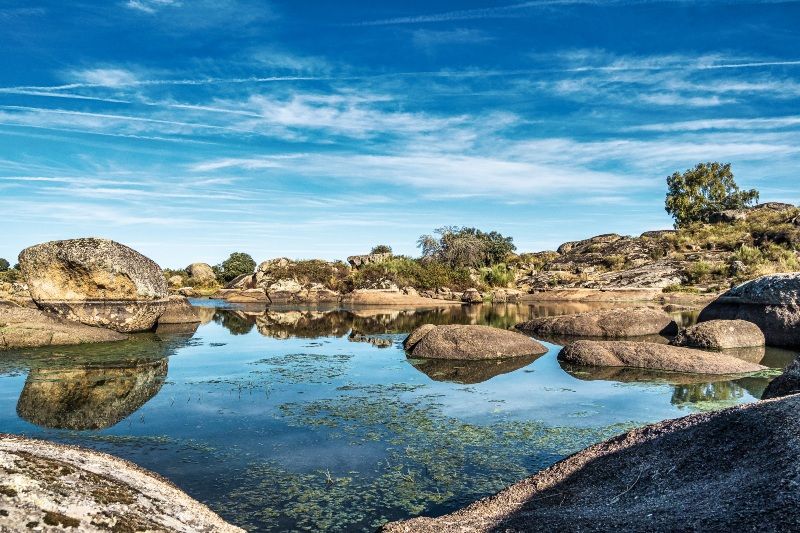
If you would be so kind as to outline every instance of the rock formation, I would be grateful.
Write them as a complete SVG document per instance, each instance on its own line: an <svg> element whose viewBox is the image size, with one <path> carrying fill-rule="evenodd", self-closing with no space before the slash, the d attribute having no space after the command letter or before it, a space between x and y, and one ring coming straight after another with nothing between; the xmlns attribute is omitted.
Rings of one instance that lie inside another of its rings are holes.
<svg viewBox="0 0 800 533"><path fill-rule="evenodd" d="M211 266L205 263L193 263L185 269L190 278L198 284L211 284L216 282L216 276Z"/></svg>
<svg viewBox="0 0 800 533"><path fill-rule="evenodd" d="M800 394L786 398L745 405L658 423L640 428L587 448L492 496L476 502L456 512L437 518L417 518L388 524L381 529L386 533L435 533L521 531L719 531L730 530L778 532L800 530L800 492L790 489L800 482L800 468L796 457L800 442Z"/></svg>
<svg viewBox="0 0 800 533"><path fill-rule="evenodd" d="M165 312L158 320L158 324L175 324L198 323L202 322L199 315L188 301L186 297L178 295L169 296Z"/></svg>
<svg viewBox="0 0 800 533"><path fill-rule="evenodd" d="M429 331L423 335L412 333L411 337L422 336L413 346L410 354L415 358L473 360L496 359L543 354L547 352L547 348L528 336L511 331L486 326L472 325L446 325L433 328L425 328Z"/></svg>
<svg viewBox="0 0 800 533"><path fill-rule="evenodd" d="M156 531L190 533L199 532L239 533L245 530L228 524L204 505L191 498L165 479L130 462L87 449L9 435L0 435L0 497L1 501L0 528L4 531L70 531L93 532L120 531Z"/></svg>
<svg viewBox="0 0 800 533"><path fill-rule="evenodd" d="M765 342L764 335L756 324L742 320L710 320L682 330L670 343L675 346L680 346L720 350L727 349L743 348L764 346Z"/></svg>
<svg viewBox="0 0 800 533"><path fill-rule="evenodd" d="M782 374L771 381L762 395L762 399L767 399L780 397L800 393L800 356L787 366Z"/></svg>
<svg viewBox="0 0 800 533"><path fill-rule="evenodd" d="M558 355L558 360L563 363L584 366L626 367L650 369L674 372L695 373L720 375L752 373L767 368L726 354L660 344L624 341L601 341L579 340L564 347Z"/></svg>
<svg viewBox="0 0 800 533"><path fill-rule="evenodd" d="M39 307L69 320L112 329L122 332L150 331L166 308L168 289L161 269L156 263L124 245L106 239L84 238L44 243L27 248L20 253L19 260L21 272L29 287L33 299Z"/></svg>
<svg viewBox="0 0 800 533"><path fill-rule="evenodd" d="M127 339L127 335L110 330L67 321L50 316L37 309L31 309L15 307L0 307L0 350L19 348L27 348L56 345L63 345L119 341Z"/></svg>
<svg viewBox="0 0 800 533"><path fill-rule="evenodd" d="M767 345L792 347L800 345L800 273L788 273L763 276L732 288L702 310L698 320L702 322L719 319L726 320L744 320L756 324L763 332Z"/></svg>
<svg viewBox="0 0 800 533"><path fill-rule="evenodd" d="M538 318L516 325L517 329L536 335L553 336L577 336L607 338L619 338L673 333L677 332L677 326L671 317L663 311L650 308L619 308L615 309L591 311L578 314Z"/></svg>

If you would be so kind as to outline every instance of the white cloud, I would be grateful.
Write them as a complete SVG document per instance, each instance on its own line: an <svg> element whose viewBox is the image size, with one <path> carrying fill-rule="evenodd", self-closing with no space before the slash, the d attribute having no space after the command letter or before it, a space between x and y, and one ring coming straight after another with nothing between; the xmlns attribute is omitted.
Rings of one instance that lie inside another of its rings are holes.
<svg viewBox="0 0 800 533"><path fill-rule="evenodd" d="M153 14L162 8L174 6L180 6L182 3L178 0L128 0L125 4L126 7L149 14Z"/></svg>
<svg viewBox="0 0 800 533"><path fill-rule="evenodd" d="M98 86L116 88L124 86L136 85L139 80L133 73L127 70L119 68L97 68L78 71L73 73L73 78L77 79L80 83L92 86Z"/></svg>

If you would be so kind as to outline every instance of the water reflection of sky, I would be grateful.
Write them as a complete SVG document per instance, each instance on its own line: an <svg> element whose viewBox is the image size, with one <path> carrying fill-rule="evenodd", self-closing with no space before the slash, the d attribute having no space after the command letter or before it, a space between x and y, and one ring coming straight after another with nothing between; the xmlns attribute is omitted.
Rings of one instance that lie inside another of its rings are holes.
<svg viewBox="0 0 800 533"><path fill-rule="evenodd" d="M456 368L407 360L400 344L407 331L422 322L486 323L505 328L534 314L571 311L520 306L412 312L381 310L202 310L206 321L195 332L147 334L125 343L4 353L0 367L0 430L88 446L122 456L162 474L234 522L259 530L304 528L337 530L370 529L383 521L415 514L444 512L491 493L569 453L635 425L756 399L768 378L717 380L704 377L562 368L555 358L559 346L547 343L551 351L526 365L500 363L479 368ZM771 351L767 359L774 366L785 364L791 353Z"/></svg>

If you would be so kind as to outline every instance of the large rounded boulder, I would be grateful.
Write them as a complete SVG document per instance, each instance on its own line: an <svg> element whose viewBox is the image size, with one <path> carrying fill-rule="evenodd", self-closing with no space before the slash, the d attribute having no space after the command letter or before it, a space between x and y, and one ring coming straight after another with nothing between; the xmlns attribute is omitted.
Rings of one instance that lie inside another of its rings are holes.
<svg viewBox="0 0 800 533"><path fill-rule="evenodd" d="M152 329L159 317L164 313L167 304L168 288L160 267L154 262L131 248L110 240L90 238L48 242L27 248L19 254L19 263L22 274L29 286L32 298L40 308L69 320L125 332L146 331Z"/></svg>
<svg viewBox="0 0 800 533"><path fill-rule="evenodd" d="M184 270L195 282L202 284L210 284L216 282L216 276L211 266L205 263L193 263Z"/></svg>
<svg viewBox="0 0 800 533"><path fill-rule="evenodd" d="M750 373L766 369L766 367L725 354L661 344L624 341L602 341L580 340L565 346L558 355L558 360L563 363L582 366L627 367L676 372L721 375Z"/></svg>
<svg viewBox="0 0 800 533"><path fill-rule="evenodd" d="M44 313L40 310L16 307L0 307L0 350L23 348L30 348L46 346L109 342L125 340L129 336L107 329L87 326L82 324L64 321Z"/></svg>
<svg viewBox="0 0 800 533"><path fill-rule="evenodd" d="M542 354L547 352L547 348L535 340L525 335L515 332L486 326L474 325L445 325L432 328L424 326L428 331L417 340L410 354L416 358L433 359L480 360L489 359L498 359Z"/></svg>
<svg viewBox="0 0 800 533"><path fill-rule="evenodd" d="M751 322L740 320L712 320L707 322L703 322L682 330L670 343L675 346L681 346L720 350L765 346L765 337L759 327Z"/></svg>
<svg viewBox="0 0 800 533"><path fill-rule="evenodd" d="M783 373L771 381L765 390L761 399L770 399L800 393L800 358L797 358L785 368Z"/></svg>
<svg viewBox="0 0 800 533"><path fill-rule="evenodd" d="M788 273L763 276L732 288L703 309L699 317L699 322L714 320L745 320L756 324L764 334L767 345L793 347L800 346L800 273Z"/></svg>
<svg viewBox="0 0 800 533"><path fill-rule="evenodd" d="M516 325L517 329L536 335L551 336L576 336L606 338L621 338L674 333L677 332L677 325L670 316L661 310L649 308L620 308L616 309L601 310L569 315L536 318L526 322Z"/></svg>

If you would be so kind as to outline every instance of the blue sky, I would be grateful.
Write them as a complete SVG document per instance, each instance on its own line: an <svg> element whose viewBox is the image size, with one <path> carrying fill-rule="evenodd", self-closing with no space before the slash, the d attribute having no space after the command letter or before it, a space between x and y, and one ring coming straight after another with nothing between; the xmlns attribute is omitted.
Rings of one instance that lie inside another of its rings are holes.
<svg viewBox="0 0 800 533"><path fill-rule="evenodd" d="M522 252L553 248L562 242L607 232L630 234L671 226L663 207L666 175L709 159L731 162L740 185L760 189L764 201L800 202L800 2L547 0L523 2L401 2L206 0L0 1L0 207L4 220L0 256L13 259L21 249L36 242L81 236L102 236L129 244L166 266L179 267L194 261L219 262L232 251L247 251L258 261L276 256L342 258L385 242L398 252L416 255L416 237L441 225L468 225L510 234Z"/></svg>

